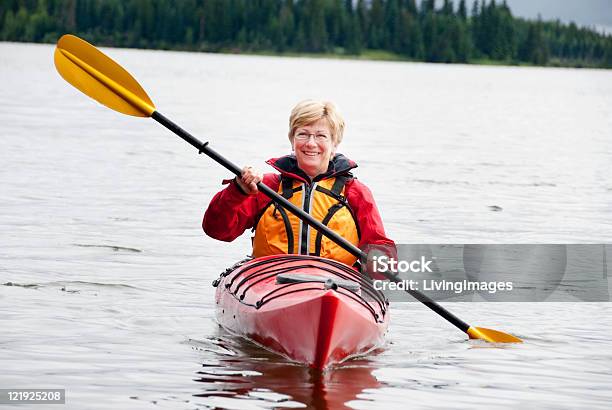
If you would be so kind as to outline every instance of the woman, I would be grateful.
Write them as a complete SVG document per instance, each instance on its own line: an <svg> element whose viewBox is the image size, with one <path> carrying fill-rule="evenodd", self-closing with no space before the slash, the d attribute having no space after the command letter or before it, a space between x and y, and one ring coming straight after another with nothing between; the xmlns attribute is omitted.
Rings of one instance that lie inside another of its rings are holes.
<svg viewBox="0 0 612 410"><path fill-rule="evenodd" d="M261 174L250 166L243 168L242 177L224 181L229 186L215 195L204 215L203 228L206 234L218 240L232 241L249 228L254 229L253 256L258 257L267 255L292 253L316 255L352 265L356 263L357 258L288 212L278 206L256 188L257 183L261 181L353 244L362 248L371 245L394 246L394 242L386 237L381 219L370 190L349 172L358 165L335 151L342 140L345 123L343 119L332 103L310 100L297 103L290 115L288 136L292 146L293 155L271 159L266 162L281 174Z"/></svg>

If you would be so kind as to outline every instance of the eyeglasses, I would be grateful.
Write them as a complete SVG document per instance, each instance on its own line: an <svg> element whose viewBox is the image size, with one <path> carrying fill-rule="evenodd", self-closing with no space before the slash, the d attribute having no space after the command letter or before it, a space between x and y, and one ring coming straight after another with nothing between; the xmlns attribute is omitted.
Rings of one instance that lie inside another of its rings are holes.
<svg viewBox="0 0 612 410"><path fill-rule="evenodd" d="M295 139L301 141L306 141L310 139L312 137L314 138L316 142L325 142L329 140L330 138L328 135L319 133L317 134L309 134L305 132L300 132L294 136Z"/></svg>

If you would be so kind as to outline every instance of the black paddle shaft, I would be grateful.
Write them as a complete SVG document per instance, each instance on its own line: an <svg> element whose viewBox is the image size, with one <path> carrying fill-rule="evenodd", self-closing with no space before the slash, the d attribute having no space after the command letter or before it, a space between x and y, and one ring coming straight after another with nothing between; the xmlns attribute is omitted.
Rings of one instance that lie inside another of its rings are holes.
<svg viewBox="0 0 612 410"><path fill-rule="evenodd" d="M308 225L317 230L347 251L361 260L367 261L367 254L355 246L304 211L293 204L266 185L259 181L257 188L276 203L291 212ZM193 146L201 153L205 154L240 178L242 174L242 169L208 146L208 142L203 143L159 112L154 110L151 117L155 120ZM464 332L466 332L470 326L427 296L419 291L411 289L405 290L418 300L437 313ZM396 282L401 281L396 276L384 273L389 280Z"/></svg>

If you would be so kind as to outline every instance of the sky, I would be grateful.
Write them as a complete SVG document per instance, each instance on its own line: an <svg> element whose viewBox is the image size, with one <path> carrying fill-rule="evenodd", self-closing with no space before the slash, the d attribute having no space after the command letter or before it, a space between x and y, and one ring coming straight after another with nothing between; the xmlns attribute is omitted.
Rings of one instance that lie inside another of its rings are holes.
<svg viewBox="0 0 612 410"><path fill-rule="evenodd" d="M559 19L563 22L569 23L573 21L580 26L590 26L612 35L612 0L506 0L513 14L518 17L534 19L540 14L543 20L554 20ZM474 0L466 0L469 11ZM454 0L456 6L459 0ZM500 4L502 0L496 0ZM487 4L491 0L486 0Z"/></svg>

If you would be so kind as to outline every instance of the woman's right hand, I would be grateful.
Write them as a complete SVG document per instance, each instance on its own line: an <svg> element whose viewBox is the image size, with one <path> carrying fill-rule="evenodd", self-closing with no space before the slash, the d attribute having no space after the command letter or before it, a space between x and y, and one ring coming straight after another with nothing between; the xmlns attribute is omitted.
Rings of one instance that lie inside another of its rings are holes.
<svg viewBox="0 0 612 410"><path fill-rule="evenodd" d="M242 169L242 174L241 178L236 177L236 182L244 192L250 195L255 195L259 192L257 187L257 183L263 181L263 175L261 174L251 166L247 166Z"/></svg>

